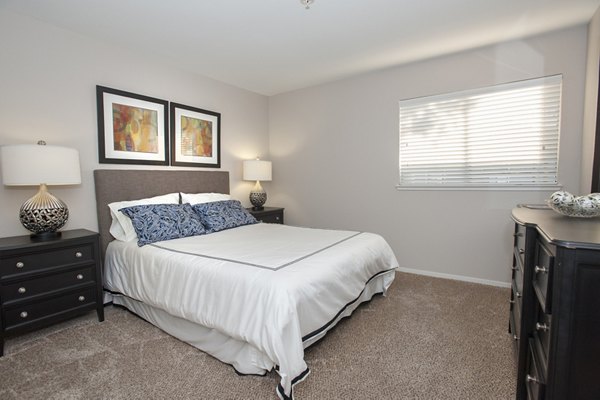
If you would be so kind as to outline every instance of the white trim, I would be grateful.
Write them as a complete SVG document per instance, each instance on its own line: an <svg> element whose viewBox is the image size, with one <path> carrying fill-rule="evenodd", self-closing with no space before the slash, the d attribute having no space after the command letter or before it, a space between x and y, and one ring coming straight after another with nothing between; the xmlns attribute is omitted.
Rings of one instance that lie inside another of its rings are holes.
<svg viewBox="0 0 600 400"><path fill-rule="evenodd" d="M398 267L397 270L401 272L404 272L413 274L453 280L475 283L491 286L506 288L510 288L512 283L508 282L496 281L484 279L465 276L459 275L448 274L436 272L410 268Z"/></svg>

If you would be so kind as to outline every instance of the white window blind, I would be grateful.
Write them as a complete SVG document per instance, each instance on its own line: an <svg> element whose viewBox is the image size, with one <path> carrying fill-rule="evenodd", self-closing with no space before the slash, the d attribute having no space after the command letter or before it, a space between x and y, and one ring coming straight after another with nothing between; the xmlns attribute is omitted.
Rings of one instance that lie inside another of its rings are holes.
<svg viewBox="0 0 600 400"><path fill-rule="evenodd" d="M400 101L400 140L399 159L400 177L399 188L461 188L544 187L557 185L558 154L562 76L557 75L484 88Z"/></svg>

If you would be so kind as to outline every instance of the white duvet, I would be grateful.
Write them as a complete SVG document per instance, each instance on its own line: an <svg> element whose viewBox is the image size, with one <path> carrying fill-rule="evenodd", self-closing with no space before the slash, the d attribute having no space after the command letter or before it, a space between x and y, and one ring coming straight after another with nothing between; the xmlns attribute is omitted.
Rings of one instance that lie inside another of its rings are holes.
<svg viewBox="0 0 600 400"><path fill-rule="evenodd" d="M216 330L235 339L249 343L266 355L278 369L281 380L278 390L280 397L291 398L293 385L309 372L303 356L306 343L324 333L349 304L358 299L370 280L386 275L383 291L392 283L397 261L390 247L381 236L369 233L302 228L276 224L259 223L210 234L160 242L140 247L134 242L112 241L107 250L105 272L105 286L109 291L117 292L172 314Z"/></svg>

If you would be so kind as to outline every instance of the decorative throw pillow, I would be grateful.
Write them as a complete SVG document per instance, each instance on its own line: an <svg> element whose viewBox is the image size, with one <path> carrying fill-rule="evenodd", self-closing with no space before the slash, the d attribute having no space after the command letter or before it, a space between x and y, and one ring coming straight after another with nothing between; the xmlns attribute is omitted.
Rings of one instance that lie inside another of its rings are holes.
<svg viewBox="0 0 600 400"><path fill-rule="evenodd" d="M122 213L118 211L123 208L140 205L157 204L179 204L179 193L178 192L147 198L135 200L115 202L108 204L112 219L112 223L110 228L110 232L115 239L123 241L132 241L137 239L135 230L130 219Z"/></svg>
<svg viewBox="0 0 600 400"><path fill-rule="evenodd" d="M227 200L198 204L193 206L193 210L199 215L208 234L214 232L245 225L253 224L258 222L241 204L238 200Z"/></svg>
<svg viewBox="0 0 600 400"><path fill-rule="evenodd" d="M189 204L159 204L157 205L140 205L120 209L121 212L130 218L138 238L138 247L159 241L204 234L206 231L201 220Z"/></svg>

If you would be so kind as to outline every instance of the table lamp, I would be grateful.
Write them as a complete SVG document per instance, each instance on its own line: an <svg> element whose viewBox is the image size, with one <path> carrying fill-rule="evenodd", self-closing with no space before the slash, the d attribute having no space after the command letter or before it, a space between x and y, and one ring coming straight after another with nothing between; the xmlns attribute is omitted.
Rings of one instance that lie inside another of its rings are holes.
<svg viewBox="0 0 600 400"><path fill-rule="evenodd" d="M24 227L32 232L32 238L40 240L47 240L60 235L59 229L66 224L69 214L68 209L65 203L48 192L47 186L54 185L72 185L81 183L81 177L78 150L59 146L47 146L45 142L39 141L37 145L6 145L0 147L0 156L3 184L7 186L39 186L39 192L23 204L20 209L20 220Z"/></svg>
<svg viewBox="0 0 600 400"><path fill-rule="evenodd" d="M253 206L252 209L256 211L265 209L263 206L267 199L267 195L260 183L260 181L272 181L272 163L269 161L264 161L257 158L256 160L248 160L243 162L243 179L246 180L256 181L255 185L250 193L249 197L250 201Z"/></svg>

